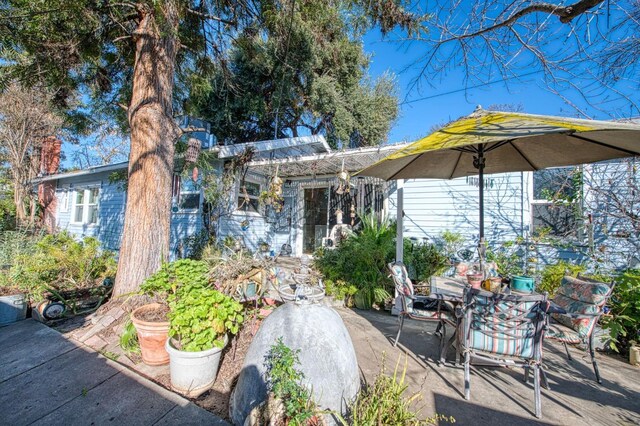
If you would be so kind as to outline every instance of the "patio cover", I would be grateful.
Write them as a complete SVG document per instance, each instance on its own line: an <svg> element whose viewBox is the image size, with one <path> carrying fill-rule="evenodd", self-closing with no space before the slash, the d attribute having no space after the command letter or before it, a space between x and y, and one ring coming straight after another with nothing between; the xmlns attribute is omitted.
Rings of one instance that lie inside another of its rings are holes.
<svg viewBox="0 0 640 426"><path fill-rule="evenodd" d="M334 175L343 170L353 173L371 165L402 147L408 146L406 142L399 144L351 149L306 155L295 155L294 151L288 158L262 159L255 160L247 164L251 170L265 175L273 174L278 166L278 174L281 178L308 176L325 176Z"/></svg>

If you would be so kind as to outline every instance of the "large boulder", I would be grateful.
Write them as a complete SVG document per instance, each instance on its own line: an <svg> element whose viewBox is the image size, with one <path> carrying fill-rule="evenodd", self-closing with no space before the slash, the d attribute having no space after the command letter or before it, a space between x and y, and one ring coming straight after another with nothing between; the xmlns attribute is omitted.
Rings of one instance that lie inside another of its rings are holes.
<svg viewBox="0 0 640 426"><path fill-rule="evenodd" d="M340 316L330 307L319 304L300 305L293 303L287 303L277 309L266 318L251 343L230 402L230 416L235 425L243 425L246 418L252 410L267 399L265 359L274 344L282 337L283 343L292 349L300 349L299 357L300 363L297 367L305 376L303 384L312 391L312 397L320 408L344 414L348 406L354 399L360 387L359 372L356 356L349 334ZM331 418L324 417L331 424Z"/></svg>

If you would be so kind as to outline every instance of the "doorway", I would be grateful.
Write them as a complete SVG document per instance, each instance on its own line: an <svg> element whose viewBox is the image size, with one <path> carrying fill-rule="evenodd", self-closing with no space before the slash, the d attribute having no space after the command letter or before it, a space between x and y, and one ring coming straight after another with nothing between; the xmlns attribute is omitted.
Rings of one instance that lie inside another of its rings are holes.
<svg viewBox="0 0 640 426"><path fill-rule="evenodd" d="M304 190L304 214L303 237L303 253L308 254L313 253L316 249L322 245L322 238L326 237L327 233L328 193L327 188L312 188Z"/></svg>

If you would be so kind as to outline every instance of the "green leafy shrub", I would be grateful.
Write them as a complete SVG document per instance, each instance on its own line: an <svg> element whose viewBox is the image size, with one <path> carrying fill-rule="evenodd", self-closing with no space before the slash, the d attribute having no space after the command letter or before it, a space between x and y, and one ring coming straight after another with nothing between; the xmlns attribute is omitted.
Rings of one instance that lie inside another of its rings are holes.
<svg viewBox="0 0 640 426"><path fill-rule="evenodd" d="M175 339L180 350L191 352L207 350L216 347L223 348L225 335L229 333L236 334L244 319L242 313L244 308L239 303L209 286L209 269L206 262L189 259L181 259L173 262L164 263L157 272L145 280L141 287L141 292L154 297L166 300L170 309L168 316L170 324L169 336Z"/></svg>
<svg viewBox="0 0 640 426"><path fill-rule="evenodd" d="M12 231L5 231L0 233L0 267L11 267L19 256L33 253L35 250L37 242L42 238L42 235L33 233L26 230L14 230Z"/></svg>
<svg viewBox="0 0 640 426"><path fill-rule="evenodd" d="M278 399L283 403L286 418L284 424L299 425L305 425L310 418L313 417L316 411L316 407L311 397L311 392L300 383L304 378L304 374L295 367L299 362L299 350L295 351L285 345L280 337L277 342L270 349L265 360L267 383L268 390Z"/></svg>
<svg viewBox="0 0 640 426"><path fill-rule="evenodd" d="M387 271L387 264L395 259L395 225L387 220L378 221L376 215L365 215L362 219L363 226L361 230L345 240L335 249L319 249L314 256L314 265L323 275L325 279L337 282L341 280L354 287L358 290L355 296L356 307L370 309L373 303L382 303L389 295L389 291L392 287Z"/></svg>
<svg viewBox="0 0 640 426"><path fill-rule="evenodd" d="M586 268L581 265L577 265L564 261L556 262L558 263L545 265L540 274L540 281L537 288L537 292L547 292L550 298L554 296L561 283L562 279L565 275L576 276L581 272L584 272Z"/></svg>
<svg viewBox="0 0 640 426"><path fill-rule="evenodd" d="M486 253L486 258L488 262L495 262L498 268L497 273L504 277L518 276L526 274L526 263L522 251L521 244L515 241L507 241L496 247L488 246Z"/></svg>
<svg viewBox="0 0 640 426"><path fill-rule="evenodd" d="M44 293L51 291L57 292L92 287L100 284L105 278L115 276L116 264L114 253L101 249L99 241L95 238L87 237L80 241L75 240L72 235L66 232L46 235L37 241L34 247L17 256L6 277L6 284L25 289L36 299L42 298Z"/></svg>
<svg viewBox="0 0 640 426"><path fill-rule="evenodd" d="M6 175L3 171L0 171L0 232L3 232L14 229L16 225L16 217L13 187Z"/></svg>
<svg viewBox="0 0 640 426"><path fill-rule="evenodd" d="M352 306L352 300L353 296L357 293L358 289L353 285L349 284L343 280L338 280L334 282L333 280L326 280L324 284L325 286L325 294L328 296L333 296L337 300L344 300L346 306Z"/></svg>
<svg viewBox="0 0 640 426"><path fill-rule="evenodd" d="M436 240L436 243L444 253L445 256L450 259L456 257L458 252L463 246L465 242L465 237L461 233L444 230Z"/></svg>
<svg viewBox="0 0 640 426"><path fill-rule="evenodd" d="M185 238L183 242L184 249L184 253L191 259L199 260L202 259L203 252L209 244L210 235L206 229L203 229L199 232L191 235Z"/></svg>
<svg viewBox="0 0 640 426"><path fill-rule="evenodd" d="M619 352L626 353L632 341L640 341L640 270L628 270L620 274L616 279L616 286L609 302L610 315L604 316L602 322L604 328L609 330L611 339L610 344L611 348Z"/></svg>
<svg viewBox="0 0 640 426"><path fill-rule="evenodd" d="M192 352L207 350L215 347L222 348L225 343L225 337L227 333L236 334L244 319L242 304L212 288L202 286L200 283L195 282L178 288L178 290L168 298L170 310L168 317L170 324L169 336L175 338L179 345L179 349L183 351Z"/></svg>
<svg viewBox="0 0 640 426"><path fill-rule="evenodd" d="M164 263L159 270L144 281L140 288L143 293L152 296L166 297L171 294L175 294L180 287L187 286L195 287L208 285L208 275L209 269L206 262L189 259L182 259L172 262Z"/></svg>
<svg viewBox="0 0 640 426"><path fill-rule="evenodd" d="M415 277L417 282L426 282L434 275L438 275L444 272L449 266L449 258L443 250L437 244L425 243L412 244L409 239L404 239L404 262L408 268L415 269Z"/></svg>

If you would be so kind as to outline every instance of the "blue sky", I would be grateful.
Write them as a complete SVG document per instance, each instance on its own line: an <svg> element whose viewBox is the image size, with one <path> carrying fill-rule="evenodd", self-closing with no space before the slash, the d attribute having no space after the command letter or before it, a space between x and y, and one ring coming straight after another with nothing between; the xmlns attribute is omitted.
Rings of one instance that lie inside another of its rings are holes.
<svg viewBox="0 0 640 426"><path fill-rule="evenodd" d="M459 69L453 69L446 75L440 75L423 85L420 89L408 90L419 70L407 69L423 51L424 47L419 45L400 46L396 43L383 40L379 32L371 31L364 38L364 48L371 56L370 75L374 77L388 71L393 72L397 77L400 101L410 101L401 105L400 116L389 134L389 142L412 141L429 134L433 126L452 120L471 113L478 104L485 108L493 104L509 104L522 106L522 111L535 114L583 117L578 115L575 109L567 104L559 97L546 89L542 80L542 72L525 77L520 81L501 82L454 93L448 93L464 88L464 75ZM629 108L628 102L618 100L609 102L605 105L611 114L604 113L591 107L576 93L565 92L580 108L584 108L591 118L608 120L617 117L640 116L639 112ZM629 83L625 89L627 95L638 97L636 88ZM431 99L417 100L428 96Z"/></svg>

